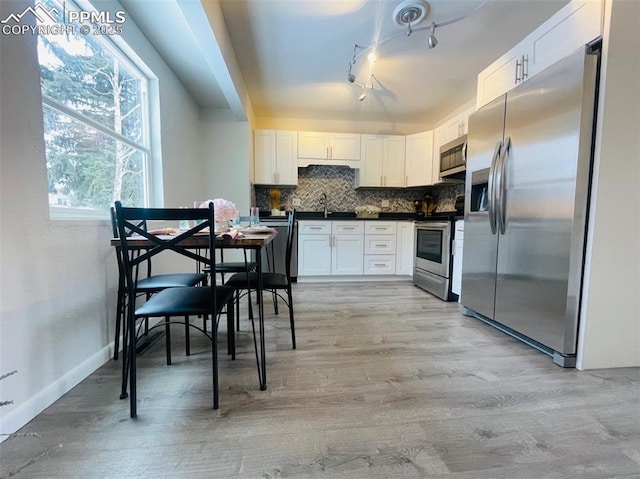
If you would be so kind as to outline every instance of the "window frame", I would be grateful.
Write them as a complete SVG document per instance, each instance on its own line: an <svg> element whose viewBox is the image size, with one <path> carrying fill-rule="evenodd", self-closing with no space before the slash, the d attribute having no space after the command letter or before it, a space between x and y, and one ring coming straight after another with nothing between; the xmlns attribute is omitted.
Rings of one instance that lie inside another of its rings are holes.
<svg viewBox="0 0 640 479"><path fill-rule="evenodd" d="M161 177L161 172L156 172L154 166L161 162L154 153L154 132L156 123L152 117L152 113L155 109L151 104L153 95L157 103L158 90L157 78L129 44L121 35L97 35L93 38L111 56L126 67L131 74L140 80L140 121L141 135L140 144L88 117L44 94L41 86L42 110L44 116L44 110L48 107L109 137L116 141L121 142L141 152L145 158L142 165L142 194L143 204L137 206L150 207L158 196L155 186L154 178ZM49 204L49 217L53 220L110 220L109 209L99 209L64 206ZM74 1L64 0L65 8L88 11L98 11L88 0L80 0ZM40 57L37 63L40 67ZM47 153L45 149L45 163ZM43 129L43 135L47 134Z"/></svg>

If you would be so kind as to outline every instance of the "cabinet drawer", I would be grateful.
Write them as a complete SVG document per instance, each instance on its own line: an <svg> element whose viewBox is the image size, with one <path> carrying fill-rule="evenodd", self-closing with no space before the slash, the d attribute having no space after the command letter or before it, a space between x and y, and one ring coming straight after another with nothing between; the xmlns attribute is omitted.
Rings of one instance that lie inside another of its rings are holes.
<svg viewBox="0 0 640 479"><path fill-rule="evenodd" d="M392 235L396 235L396 222L382 221L365 221L365 234L386 235L384 234Z"/></svg>
<svg viewBox="0 0 640 479"><path fill-rule="evenodd" d="M364 274L367 275L391 275L395 274L395 262L396 260L395 255L364 255Z"/></svg>
<svg viewBox="0 0 640 479"><path fill-rule="evenodd" d="M364 232L364 224L360 221L333 221L332 224L332 232L334 235L338 234L357 235L362 235Z"/></svg>
<svg viewBox="0 0 640 479"><path fill-rule="evenodd" d="M365 245L364 250L365 254L385 254L395 255L396 249L396 235L365 235Z"/></svg>
<svg viewBox="0 0 640 479"><path fill-rule="evenodd" d="M331 234L331 221L298 221L298 235L311 234Z"/></svg>

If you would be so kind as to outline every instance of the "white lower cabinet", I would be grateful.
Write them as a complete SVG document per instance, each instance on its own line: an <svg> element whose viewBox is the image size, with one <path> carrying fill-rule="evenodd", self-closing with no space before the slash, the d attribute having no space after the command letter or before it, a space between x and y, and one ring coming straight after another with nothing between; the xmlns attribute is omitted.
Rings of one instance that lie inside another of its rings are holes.
<svg viewBox="0 0 640 479"><path fill-rule="evenodd" d="M298 276L359 275L363 275L363 260L364 230L362 222L356 221L326 221L300 220L298 224Z"/></svg>
<svg viewBox="0 0 640 479"><path fill-rule="evenodd" d="M409 221L399 221L299 220L298 225L298 276L327 276L390 275L412 275L413 266L414 224Z"/></svg>
<svg viewBox="0 0 640 479"><path fill-rule="evenodd" d="M415 253L415 226L413 222L398 222L397 226L396 245L396 274L412 276L413 274L413 265Z"/></svg>
<svg viewBox="0 0 640 479"><path fill-rule="evenodd" d="M299 234L298 239L298 276L322 276L331 274L331 234L309 234L305 235Z"/></svg>
<svg viewBox="0 0 640 479"><path fill-rule="evenodd" d="M453 255L452 281L451 286L451 291L459 296L461 293L462 274L463 254L464 223L464 220L456 220L455 225Z"/></svg>
<svg viewBox="0 0 640 479"><path fill-rule="evenodd" d="M391 221L365 221L364 250L364 273L371 275L394 275L396 271L396 240L397 222Z"/></svg>

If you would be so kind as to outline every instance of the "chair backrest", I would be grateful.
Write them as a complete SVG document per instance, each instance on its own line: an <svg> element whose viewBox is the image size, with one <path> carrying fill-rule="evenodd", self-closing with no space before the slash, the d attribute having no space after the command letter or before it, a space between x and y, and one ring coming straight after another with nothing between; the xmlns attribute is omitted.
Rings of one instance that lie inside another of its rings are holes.
<svg viewBox="0 0 640 479"><path fill-rule="evenodd" d="M124 281L124 269L121 246L115 246L120 281ZM119 238L120 236L117 220L115 207L111 207L110 209L112 229L113 238ZM137 226L147 231L147 225L146 220L137 221ZM151 261L147 261L147 268L146 275L151 277ZM139 272L139 268L136 266L134 274L134 279L137 283ZM129 230L127 234L128 236L131 232Z"/></svg>
<svg viewBox="0 0 640 479"><path fill-rule="evenodd" d="M287 226L288 227L287 232L286 255L285 265L286 269L286 275L289 282L291 282L291 263L294 240L295 240L295 231L296 225L295 221L296 213L294 208L289 213L288 217Z"/></svg>
<svg viewBox="0 0 640 479"><path fill-rule="evenodd" d="M215 222L214 209L212 204L207 208L139 208L123 207L118 200L115 204L116 220L120 242L121 255L126 286L130 294L134 295L135 283L134 275L137 266L153 257L165 252L171 252L208 265L211 269L211 280L212 292L215 287L216 278L215 241ZM177 222L185 220L192 222L194 226L175 235L155 234L146 230L146 221L166 221ZM208 227L208 248L196 247L188 242ZM208 255L201 254L201 249L207 249ZM213 306L215 311L215 294L213 294Z"/></svg>

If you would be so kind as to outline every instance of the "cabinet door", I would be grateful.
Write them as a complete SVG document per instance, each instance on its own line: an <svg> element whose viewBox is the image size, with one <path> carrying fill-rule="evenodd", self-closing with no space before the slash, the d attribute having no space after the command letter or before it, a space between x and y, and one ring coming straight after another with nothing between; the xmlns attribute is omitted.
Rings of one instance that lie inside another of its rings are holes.
<svg viewBox="0 0 640 479"><path fill-rule="evenodd" d="M382 136L378 135L361 135L361 143L362 159L359 171L356 174L356 186L382 186L384 146L384 140Z"/></svg>
<svg viewBox="0 0 640 479"><path fill-rule="evenodd" d="M522 79L522 61L523 55L528 55L528 45L521 43L502 56L488 67L478 74L477 94L477 109L488 103L511 89L519 83Z"/></svg>
<svg viewBox="0 0 640 479"><path fill-rule="evenodd" d="M433 184L432 166L433 158L433 131L430 131L407 136L406 141L405 168L405 186L411 187L414 186L428 186Z"/></svg>
<svg viewBox="0 0 640 479"><path fill-rule="evenodd" d="M531 33L525 40L528 45L528 54L525 68L529 78L572 52L597 38L602 33L603 3L599 0L573 0L554 15L547 21Z"/></svg>
<svg viewBox="0 0 640 479"><path fill-rule="evenodd" d="M447 133L445 125L442 125L434 130L433 153L432 169L432 173L433 183L439 182L440 174L440 147L446 143Z"/></svg>
<svg viewBox="0 0 640 479"><path fill-rule="evenodd" d="M365 235L364 254L387 254L396 255L396 235Z"/></svg>
<svg viewBox="0 0 640 479"><path fill-rule="evenodd" d="M298 181L297 166L297 131L277 131L276 140L276 180L278 185L297 185Z"/></svg>
<svg viewBox="0 0 640 479"><path fill-rule="evenodd" d="M462 114L462 130L461 134L464 135L464 134L468 134L468 120L470 115L476 112L476 105L471 106L471 107L466 109Z"/></svg>
<svg viewBox="0 0 640 479"><path fill-rule="evenodd" d="M396 260L395 255L365 255L364 260L364 274L369 275L395 275L395 264Z"/></svg>
<svg viewBox="0 0 640 479"><path fill-rule="evenodd" d="M298 132L298 158L324 159L328 159L329 155L329 150L330 134L321 132Z"/></svg>
<svg viewBox="0 0 640 479"><path fill-rule="evenodd" d="M298 276L331 275L331 255L332 251L331 244L331 235L298 235Z"/></svg>
<svg viewBox="0 0 640 479"><path fill-rule="evenodd" d="M330 153L329 158L333 160L345 160L360 161L361 157L361 153L360 134L332 133L330 141Z"/></svg>
<svg viewBox="0 0 640 479"><path fill-rule="evenodd" d="M415 253L414 247L415 243L415 228L413 222L398 222L397 229L396 254L396 274L413 276L413 264Z"/></svg>
<svg viewBox="0 0 640 479"><path fill-rule="evenodd" d="M254 130L254 184L274 184L275 180L276 162L276 130Z"/></svg>
<svg viewBox="0 0 640 479"><path fill-rule="evenodd" d="M333 246L331 268L332 275L363 275L363 235L333 235Z"/></svg>
<svg viewBox="0 0 640 479"><path fill-rule="evenodd" d="M460 113L446 122L445 125L445 143L453 140L457 138L463 134L463 115L464 114Z"/></svg>
<svg viewBox="0 0 640 479"><path fill-rule="evenodd" d="M405 155L406 149L404 136L387 136L384 138L383 171L383 185L386 187L401 187L405 186Z"/></svg>

